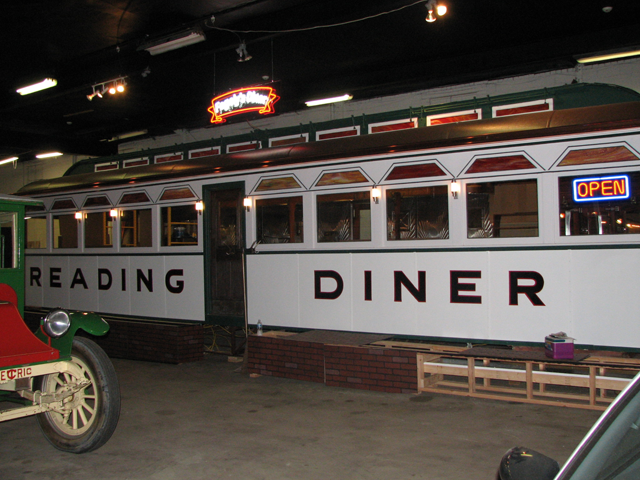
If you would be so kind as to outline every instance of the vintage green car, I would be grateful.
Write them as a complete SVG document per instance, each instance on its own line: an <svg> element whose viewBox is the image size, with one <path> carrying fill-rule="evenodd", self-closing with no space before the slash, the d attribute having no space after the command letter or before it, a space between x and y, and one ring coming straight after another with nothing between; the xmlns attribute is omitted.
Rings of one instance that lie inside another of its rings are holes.
<svg viewBox="0 0 640 480"><path fill-rule="evenodd" d="M95 313L71 312L57 308L50 311L41 321L40 327L34 335L23 321L24 303L24 221L26 208L39 205L40 201L0 194L0 409L0 422L35 415L44 434L51 444L61 450L74 453L83 453L97 449L109 440L117 426L120 410L120 395L118 379L111 361L102 349L87 336L78 336L80 331L93 336L106 335L109 325Z"/></svg>

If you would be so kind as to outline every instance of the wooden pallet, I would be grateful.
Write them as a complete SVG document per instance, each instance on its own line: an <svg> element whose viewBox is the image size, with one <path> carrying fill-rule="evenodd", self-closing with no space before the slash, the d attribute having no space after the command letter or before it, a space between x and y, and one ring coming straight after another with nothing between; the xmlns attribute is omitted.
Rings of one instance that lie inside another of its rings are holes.
<svg viewBox="0 0 640 480"><path fill-rule="evenodd" d="M555 361L521 360L466 357L433 353L418 353L418 390L422 392L433 392L500 400L600 410L604 410L620 391L624 388L640 369L640 365L636 362L606 362L600 359L595 362L564 363Z"/></svg>

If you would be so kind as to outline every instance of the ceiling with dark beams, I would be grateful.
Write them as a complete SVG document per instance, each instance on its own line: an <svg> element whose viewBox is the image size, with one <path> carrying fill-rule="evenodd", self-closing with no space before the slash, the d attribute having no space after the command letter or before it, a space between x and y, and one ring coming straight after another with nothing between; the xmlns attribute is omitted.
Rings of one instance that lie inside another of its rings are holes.
<svg viewBox="0 0 640 480"><path fill-rule="evenodd" d="M235 88L272 82L282 99L276 105L276 115L306 108L303 101L347 92L360 99L575 66L575 55L640 45L640 0L564 0L557 2L509 0L442 0L449 12L434 23L427 23L425 3L413 0L253 0L26 0L4 3L0 33L2 68L0 79L0 159L16 155L23 161L46 149L76 154L103 155L117 153L116 136L143 129L156 137L179 130L210 126L208 108L212 97ZM154 56L140 48L146 41L189 28L199 29L207 36L204 42ZM125 93L87 100L93 85L124 76L128 85ZM46 77L58 79L57 87L25 96L18 95L15 89ZM240 63L235 49L244 40L252 60ZM247 121L244 115L228 121Z"/></svg>

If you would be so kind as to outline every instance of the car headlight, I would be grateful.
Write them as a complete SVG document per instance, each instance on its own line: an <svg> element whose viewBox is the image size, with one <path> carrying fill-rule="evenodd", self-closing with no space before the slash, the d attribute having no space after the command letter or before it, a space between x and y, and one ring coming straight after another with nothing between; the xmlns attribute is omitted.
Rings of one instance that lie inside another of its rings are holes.
<svg viewBox="0 0 640 480"><path fill-rule="evenodd" d="M70 326L70 317L68 312L62 309L54 309L47 314L43 321L43 330L48 336L56 338L65 334L68 330Z"/></svg>

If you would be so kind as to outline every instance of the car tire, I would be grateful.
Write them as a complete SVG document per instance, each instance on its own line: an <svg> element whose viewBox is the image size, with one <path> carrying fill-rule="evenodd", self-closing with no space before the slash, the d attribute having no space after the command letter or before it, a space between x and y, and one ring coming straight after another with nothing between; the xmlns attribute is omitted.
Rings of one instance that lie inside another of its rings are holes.
<svg viewBox="0 0 640 480"><path fill-rule="evenodd" d="M82 370L84 377L92 383L65 400L63 409L54 410L37 415L37 420L46 438L52 445L60 450L73 453L84 453L92 451L104 445L112 435L117 425L120 412L120 393L118 379L111 361L104 351L92 340L82 337L76 337L73 341L71 360ZM70 374L61 373L47 375L39 378L36 387L44 393L53 393L74 379Z"/></svg>

